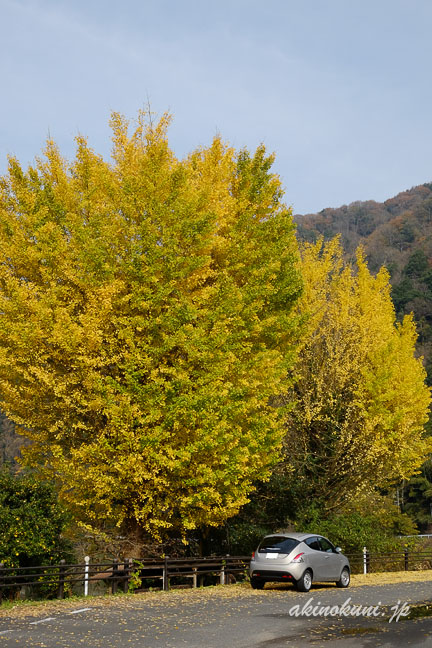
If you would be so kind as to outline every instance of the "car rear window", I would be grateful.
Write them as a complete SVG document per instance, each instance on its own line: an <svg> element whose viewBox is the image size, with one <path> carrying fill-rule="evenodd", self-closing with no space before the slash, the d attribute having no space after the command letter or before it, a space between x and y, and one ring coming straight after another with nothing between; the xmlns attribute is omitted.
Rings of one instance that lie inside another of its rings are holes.
<svg viewBox="0 0 432 648"><path fill-rule="evenodd" d="M289 554L299 543L299 541L293 538L282 536L274 535L263 539L259 546L258 551L261 552L272 553L270 552Z"/></svg>

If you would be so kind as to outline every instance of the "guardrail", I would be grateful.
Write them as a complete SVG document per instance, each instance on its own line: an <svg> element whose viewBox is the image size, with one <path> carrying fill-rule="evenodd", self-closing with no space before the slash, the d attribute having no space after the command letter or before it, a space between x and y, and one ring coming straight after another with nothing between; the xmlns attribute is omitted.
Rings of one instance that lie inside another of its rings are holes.
<svg viewBox="0 0 432 648"><path fill-rule="evenodd" d="M379 553L369 552L365 546L362 552L346 554L350 561L352 573L368 573L375 572L396 571L423 570L432 569L432 552L413 551L407 549L397 552Z"/></svg>
<svg viewBox="0 0 432 648"><path fill-rule="evenodd" d="M90 583L104 582L113 595L120 590L127 592L131 583L137 589L153 586L167 591L172 584L196 587L214 583L227 584L234 582L240 577L246 579L250 560L249 556L226 556L171 558L167 556L158 560L154 558L118 560L90 563L88 556L82 564L68 564L63 560L57 565L48 565L32 567L6 567L0 562L0 603L3 596L15 596L23 588L29 588L33 593L44 588L50 590L50 596L64 599L66 587L82 585L84 595L88 595ZM365 547L363 552L347 553L353 573L363 573L406 570L421 570L432 569L432 552L411 551L407 550L389 553L370 553Z"/></svg>

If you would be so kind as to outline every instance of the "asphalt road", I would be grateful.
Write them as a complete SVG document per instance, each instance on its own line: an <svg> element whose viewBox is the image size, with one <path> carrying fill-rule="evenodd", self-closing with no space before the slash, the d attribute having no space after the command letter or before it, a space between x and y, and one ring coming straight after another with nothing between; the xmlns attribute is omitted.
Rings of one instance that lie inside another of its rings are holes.
<svg viewBox="0 0 432 648"><path fill-rule="evenodd" d="M334 587L314 586L309 594L296 593L288 585L285 590L269 589L259 592L236 586L231 586L121 598L107 600L90 599L88 606L81 602L75 605L38 610L16 617L13 610L8 615L0 617L0 647L45 648L123 648L129 646L144 648L218 648L223 647L248 648L292 648L312 646L329 648L421 646L432 647L432 617L412 619L402 617L389 623L390 618L419 604L432 604L432 583L428 581L377 586L352 587L342 591ZM328 605L327 616L312 616ZM361 616L351 616L355 609Z"/></svg>

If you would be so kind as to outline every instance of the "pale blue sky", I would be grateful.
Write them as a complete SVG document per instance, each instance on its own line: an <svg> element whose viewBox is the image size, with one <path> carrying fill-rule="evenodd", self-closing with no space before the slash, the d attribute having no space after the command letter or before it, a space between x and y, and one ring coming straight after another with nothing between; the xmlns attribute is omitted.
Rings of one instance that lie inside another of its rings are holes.
<svg viewBox="0 0 432 648"><path fill-rule="evenodd" d="M160 114L169 109L174 118L170 133L171 145L180 157L200 144L208 144L217 131L234 146L254 149L261 141L277 155L275 167L284 182L287 203L300 213L367 199L383 200L413 185L432 181L431 75L432 63L432 1L426 0L191 0L0 0L0 61L1 83L0 122L0 173L5 171L7 154L15 154L26 165L39 153L49 132L65 155L73 156L75 134L85 133L94 149L108 157L110 150L109 114L114 109L133 119L149 98L153 109Z"/></svg>

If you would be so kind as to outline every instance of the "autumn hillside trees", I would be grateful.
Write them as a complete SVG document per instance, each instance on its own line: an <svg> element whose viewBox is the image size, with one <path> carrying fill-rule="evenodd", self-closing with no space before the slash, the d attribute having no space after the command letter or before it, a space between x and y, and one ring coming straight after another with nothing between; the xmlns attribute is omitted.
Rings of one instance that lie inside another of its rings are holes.
<svg viewBox="0 0 432 648"><path fill-rule="evenodd" d="M113 163L108 163L90 149L85 139L78 137L76 158L69 164L49 140L44 157L25 172L14 158L0 184L0 407L33 442L25 451L25 463L56 483L61 496L78 518L88 525L116 524L128 530L138 527L159 540L170 532L184 534L197 527L220 524L246 502L253 483L266 477L277 458L284 431L280 409L270 406L270 397L280 392L294 363L300 316L294 308L302 287L291 214L282 202L281 182L271 171L272 160L261 146L253 156L246 151L236 152L216 137L210 147L200 149L179 161L167 145L167 116L156 125L146 124L142 114L132 135L124 118L113 114Z"/></svg>

